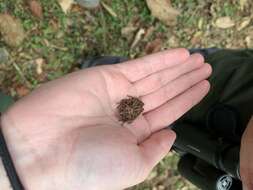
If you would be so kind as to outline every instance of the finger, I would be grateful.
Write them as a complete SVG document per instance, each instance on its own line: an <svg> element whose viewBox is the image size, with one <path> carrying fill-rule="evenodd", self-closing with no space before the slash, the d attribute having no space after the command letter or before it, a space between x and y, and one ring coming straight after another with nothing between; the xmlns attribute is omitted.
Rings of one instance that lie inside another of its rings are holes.
<svg viewBox="0 0 253 190"><path fill-rule="evenodd" d="M205 64L200 68L184 75L169 83L167 85L155 92L147 95L141 98L144 104L144 108L145 112L147 112L156 108L160 106L171 99L182 93L193 86L209 77L212 71L212 69L210 65L209 64Z"/></svg>
<svg viewBox="0 0 253 190"><path fill-rule="evenodd" d="M247 168L241 168L240 170L241 178L243 185L243 190L249 190L253 189L253 172L251 173L249 173L249 170L251 169ZM251 161L247 162L250 163L250 162Z"/></svg>
<svg viewBox="0 0 253 190"><path fill-rule="evenodd" d="M169 125L175 121L188 111L195 105L201 101L205 96L208 92L210 88L210 85L208 81L203 81L189 89L184 93L176 97L175 98L154 110L144 114L145 117L149 123L151 128L151 132L154 132L159 130Z"/></svg>
<svg viewBox="0 0 253 190"><path fill-rule="evenodd" d="M176 49L168 50L151 55L146 56L138 59L115 65L119 70L119 71L127 77L129 81L134 82L143 78L151 74L162 70L182 63L189 58L190 55L188 50L182 48L180 49Z"/></svg>
<svg viewBox="0 0 253 190"><path fill-rule="evenodd" d="M253 133L253 118L252 118L243 135L241 144L240 157L240 173L243 184L244 189L253 189L253 164L251 164L251 161L253 157L253 153L250 151L249 151L253 145L252 135Z"/></svg>
<svg viewBox="0 0 253 190"><path fill-rule="evenodd" d="M169 82L175 79L184 74L196 69L200 67L204 64L204 59L202 58L204 57L199 54L195 54L191 56L184 63L177 65L171 68L166 69L159 72L154 73L151 75L138 81L134 84L134 88L136 89L138 96L141 96L146 95L153 92L167 84Z"/></svg>
<svg viewBox="0 0 253 190"><path fill-rule="evenodd" d="M248 161L244 164L246 165L241 165L240 170L241 179L243 183L243 187L245 187L242 189L249 189L249 190L253 189L253 167L250 165L251 161L252 160L246 160Z"/></svg>
<svg viewBox="0 0 253 190"><path fill-rule="evenodd" d="M141 144L140 143L141 153L142 151L145 166L144 166L147 171L147 173L149 173L155 165L159 163L167 154L170 150L176 138L176 134L172 130L166 129L165 129L156 133L151 136Z"/></svg>

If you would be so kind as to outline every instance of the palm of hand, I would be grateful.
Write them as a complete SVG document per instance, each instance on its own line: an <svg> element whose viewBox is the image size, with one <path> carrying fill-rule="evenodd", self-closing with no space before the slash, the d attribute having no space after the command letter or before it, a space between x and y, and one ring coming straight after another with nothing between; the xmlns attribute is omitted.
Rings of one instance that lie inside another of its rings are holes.
<svg viewBox="0 0 253 190"><path fill-rule="evenodd" d="M29 96L18 102L6 115L5 120L14 127L5 130L6 135L11 137L13 133L19 134L17 142L13 141L9 144L12 150L12 156L17 157L15 165L21 176L25 176L22 180L28 186L37 188L39 181L28 181L35 174L39 174L52 183L46 183L40 189L52 189L52 186L63 189L80 189L84 187L91 189L117 189L124 188L142 181L155 164L167 153L175 138L174 132L168 130L159 131L173 122L203 98L208 91L209 85L205 80L211 73L210 65L203 65L203 59L197 55L189 56L185 50L180 49L162 53L119 65L97 67L71 74L63 78L44 85ZM118 102L128 95L140 97L145 104L144 109L144 114L131 124L122 127L115 116L115 108ZM30 175L25 173L27 166L22 163L25 162L40 163L30 171ZM26 140L23 146L18 147L13 145L22 140ZM25 158L22 154L28 152ZM99 180L99 188L97 183Z"/></svg>

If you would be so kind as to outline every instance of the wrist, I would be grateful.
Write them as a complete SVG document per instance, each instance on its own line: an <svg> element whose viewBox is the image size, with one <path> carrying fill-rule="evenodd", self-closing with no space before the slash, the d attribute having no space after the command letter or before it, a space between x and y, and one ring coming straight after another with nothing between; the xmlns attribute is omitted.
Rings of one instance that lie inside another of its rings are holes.
<svg viewBox="0 0 253 190"><path fill-rule="evenodd" d="M11 126L15 126L13 124L6 115L1 116L0 119L0 125L3 138L6 144L9 155L9 159L5 162L3 166L7 166L5 165L11 163L13 164L13 171L11 170L15 175L16 172L17 178L20 182L25 190L31 190L28 180L29 178L29 181L32 181L34 176L28 174L32 172L29 168L28 170L28 165L30 165L30 163L24 153L23 150L24 144L22 140L21 135L18 134L17 130L13 127ZM10 183L11 179L9 178Z"/></svg>
<svg viewBox="0 0 253 190"><path fill-rule="evenodd" d="M24 190L23 184L21 182L18 174L16 168L15 159L16 161L15 157L13 157L10 150L9 151L9 146L7 140L6 135L4 135L4 128L2 123L2 118L1 116L0 119L0 165L1 175L3 178L4 186L8 185L8 189L20 190ZM6 187L2 188L5 189L6 189ZM1 176L0 178L1 180ZM7 182L8 180L8 184Z"/></svg>
<svg viewBox="0 0 253 190"><path fill-rule="evenodd" d="M12 157L10 153L9 148L7 144L6 137L4 136L2 124L2 120L0 120L1 121L0 126L0 160L2 161L2 165L5 170L5 176L7 176L9 180L8 179L10 186L11 184L12 189L17 190L24 190L24 188L17 173L17 171ZM1 116L0 118L1 119Z"/></svg>
<svg viewBox="0 0 253 190"><path fill-rule="evenodd" d="M14 111L11 110L3 115L0 119L1 128L10 154L18 176L25 190L51 190L60 189L64 190L66 187L60 187L58 183L55 182L58 180L62 181L62 175L57 175L56 171L53 165L48 166L47 162L43 156L43 150L41 149L41 145L33 146L33 140L31 136L30 138L25 134L29 129L29 122L26 122L26 117L22 116L21 112L17 113L15 109ZM56 176L61 176L60 179L54 177ZM61 174L64 172L60 172L57 174ZM63 179L62 185L64 181Z"/></svg>

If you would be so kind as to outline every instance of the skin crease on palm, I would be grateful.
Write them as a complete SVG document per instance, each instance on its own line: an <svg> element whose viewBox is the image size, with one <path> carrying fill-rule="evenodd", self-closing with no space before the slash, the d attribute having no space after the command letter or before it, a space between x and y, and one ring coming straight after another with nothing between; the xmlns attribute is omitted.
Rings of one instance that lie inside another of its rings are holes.
<svg viewBox="0 0 253 190"><path fill-rule="evenodd" d="M184 49L174 49L115 65L99 66L72 73L54 81L44 84L29 95L20 100L3 115L1 122L4 135L10 152L19 176L26 190L54 190L58 189L65 190L83 189L90 190L117 190L126 188L142 182L146 178L153 168L169 151L176 137L175 132L164 128L171 124L203 99L209 90L211 84L206 80L211 74L212 70L209 64L205 64L202 56L197 54L191 55ZM145 103L143 115L139 116L133 123L122 125L115 116L115 109L119 101L128 96L138 97Z"/></svg>

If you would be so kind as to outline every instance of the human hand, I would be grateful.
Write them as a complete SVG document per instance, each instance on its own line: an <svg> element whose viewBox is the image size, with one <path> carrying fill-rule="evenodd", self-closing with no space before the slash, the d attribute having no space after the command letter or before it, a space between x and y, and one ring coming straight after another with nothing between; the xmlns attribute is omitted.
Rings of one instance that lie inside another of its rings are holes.
<svg viewBox="0 0 253 190"><path fill-rule="evenodd" d="M17 171L26 190L53 190L57 189L66 190L72 189L105 190L123 189L143 181L152 169L169 151L175 139L175 135L173 131L164 128L171 124L200 101L209 91L209 83L205 80L211 73L211 66L204 63L203 57L197 54L190 56L186 49L175 49L148 56L121 64L95 67L73 73L54 81L45 84L19 101L2 116L2 129ZM115 116L115 108L120 100L127 97L127 95L138 97L144 102L144 113L132 123L122 125Z"/></svg>
<svg viewBox="0 0 253 190"><path fill-rule="evenodd" d="M252 150L253 144L253 116L249 124L244 133L241 144L240 161L240 172L243 184L243 186L244 190L252 190L253 188L253 162L252 164L253 154Z"/></svg>

